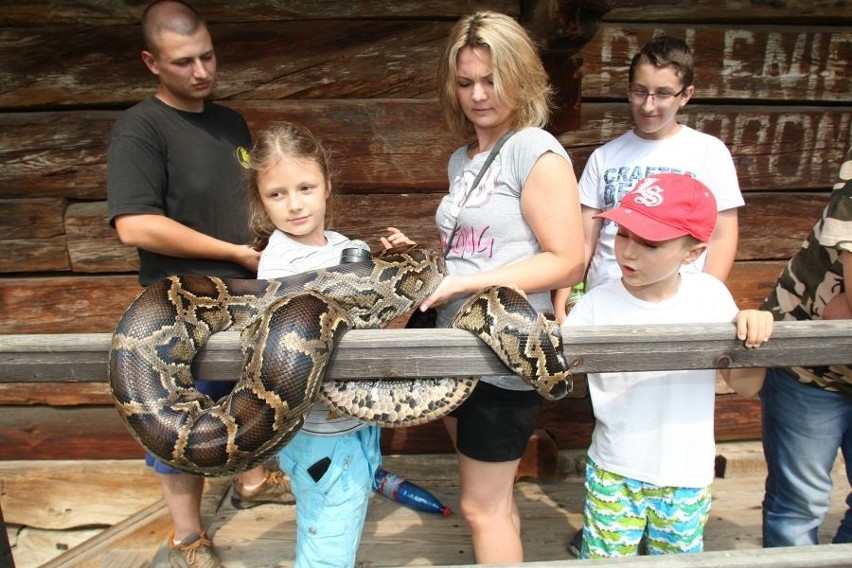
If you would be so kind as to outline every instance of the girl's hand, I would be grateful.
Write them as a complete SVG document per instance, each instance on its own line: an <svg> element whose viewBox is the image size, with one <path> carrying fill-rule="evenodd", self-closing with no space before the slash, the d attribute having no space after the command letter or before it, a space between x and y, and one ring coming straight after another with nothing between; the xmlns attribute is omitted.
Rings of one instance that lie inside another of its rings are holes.
<svg viewBox="0 0 852 568"><path fill-rule="evenodd" d="M410 239L398 229L394 227L388 227L389 236L385 237L381 237L381 242L385 249L396 248L395 247L416 245L416 243Z"/></svg>
<svg viewBox="0 0 852 568"><path fill-rule="evenodd" d="M774 320L771 312L761 310L749 309L738 312L735 320L738 339L744 341L747 348L755 348L760 346L768 340L772 332L774 324Z"/></svg>

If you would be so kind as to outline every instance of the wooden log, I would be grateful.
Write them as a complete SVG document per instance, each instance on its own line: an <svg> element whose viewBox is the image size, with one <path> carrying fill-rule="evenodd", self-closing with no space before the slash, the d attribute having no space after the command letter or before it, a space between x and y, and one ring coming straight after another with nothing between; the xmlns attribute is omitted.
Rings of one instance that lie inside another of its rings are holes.
<svg viewBox="0 0 852 568"><path fill-rule="evenodd" d="M142 449L128 431L111 402L106 404L57 408L43 405L29 406L5 405L0 413L0 460L21 459L138 459L144 454ZM536 427L548 432L558 449L585 449L590 444L594 421L589 400L565 399L557 402L545 402ZM745 400L733 395L716 397L715 432L717 442L760 439L760 403L756 400ZM384 454L448 453L454 451L442 420L412 427L382 430L382 450ZM31 383L32 388L39 388Z"/></svg>
<svg viewBox="0 0 852 568"><path fill-rule="evenodd" d="M57 408L46 406L4 406L0 418L0 460L31 459L78 459L84 456L91 456L95 459L140 459L145 452L130 434L113 406L88 406Z"/></svg>
<svg viewBox="0 0 852 568"><path fill-rule="evenodd" d="M77 111L68 113L46 112L0 113L0 198L66 197L72 199L106 199L106 149L110 130L118 115L116 111Z"/></svg>
<svg viewBox="0 0 852 568"><path fill-rule="evenodd" d="M3 312L14 316L0 320L0 334L109 332L113 330L121 314L142 289L137 283L136 274L122 276L52 276L12 277L0 279L0 299ZM758 307L771 289L785 263L781 261L743 261L735 262L727 284L740 308ZM420 230L411 233L422 237L428 243L428 229L423 225ZM363 233L353 233L353 235L374 238Z"/></svg>
<svg viewBox="0 0 852 568"><path fill-rule="evenodd" d="M13 405L45 405L57 407L66 406L95 405L113 405L113 399L108 382L46 382L34 387L33 383L18 383L0 382L0 406Z"/></svg>
<svg viewBox="0 0 852 568"><path fill-rule="evenodd" d="M167 507L164 501L160 499L141 509L82 543L48 562L42 564L40 568L83 568L107 565L111 560L115 562L116 556L121 560L113 565L132 566L151 566L149 550L157 550L162 544L172 527L172 521ZM141 549L139 564L122 556L118 556L125 547L134 550ZM209 492L205 490L204 497L206 498Z"/></svg>
<svg viewBox="0 0 852 568"><path fill-rule="evenodd" d="M115 230L109 225L107 203L103 201L72 203L66 211L65 224L68 256L74 273L96 273L139 272L139 257L135 248L126 246L119 240Z"/></svg>
<svg viewBox="0 0 852 568"><path fill-rule="evenodd" d="M0 272L6 273L19 272L39 272L66 271L70 269L66 240L64 236L39 239L22 239L0 240Z"/></svg>
<svg viewBox="0 0 852 568"><path fill-rule="evenodd" d="M352 19L453 19L476 10L486 8L517 16L520 5L516 0L490 0L486 1L464 0L431 0L428 4L418 0L353 0L345 2L330 2L326 0L303 0L285 3L274 0L245 0L240 3L240 11L235 11L232 4L215 0L196 0L192 4L211 24L234 20L259 22L268 21L331 19L347 20ZM41 2L18 0L9 3L0 15L0 26L38 26L47 21L54 25L138 25L145 5L118 0L87 0L72 2Z"/></svg>
<svg viewBox="0 0 852 568"><path fill-rule="evenodd" d="M764 300L774 288L778 277L787 262L777 261L775 262L751 262L745 263L735 262L726 284L734 297L737 304L740 309L760 308Z"/></svg>
<svg viewBox="0 0 852 568"><path fill-rule="evenodd" d="M847 322L779 322L770 342L758 350L746 350L733 338L733 325L669 326L577 328L566 340L566 353L577 372L620 370L628 363L631 370L812 364L847 363L852 344ZM505 372L490 350L468 333L457 330L362 330L349 332L340 343L327 378L406 377L439 375L462 376ZM23 457L133 457L139 450L111 406L56 407L7 405L0 415L0 459L17 459ZM74 336L0 336L0 381L24 384L37 393L39 382L48 381L48 388L57 381L104 381L109 334L85 334ZM539 423L559 448L583 448L588 444L593 422L588 400L568 398L557 402L545 402ZM760 436L759 402L725 394L716 398L716 435L718 440L753 439ZM411 428L384 431L382 448L391 453L451 451L449 441L439 421ZM235 332L217 333L199 355L198 375L213 379L235 376L239 368ZM387 357L395 349L405 349L405 357Z"/></svg>
<svg viewBox="0 0 852 568"><path fill-rule="evenodd" d="M771 191L828 189L835 180L846 151L852 144L852 106L834 106L829 108L794 106L783 107L730 105L720 106L690 103L679 112L679 122L719 138L730 147L735 163L741 188L745 191ZM560 141L570 151L577 171L581 172L591 152L599 146L615 138L634 126L627 101L615 103L583 103L580 131L560 134ZM584 96L588 95L584 79Z"/></svg>
<svg viewBox="0 0 852 568"><path fill-rule="evenodd" d="M737 260L786 260L795 253L819 216L828 198L828 193L762 193L745 194L746 206L739 210L740 238L737 254ZM365 240L375 251L380 248L379 238L388 226L401 227L415 242L435 246L441 246L434 224L434 213L444 193L429 194L346 194L334 197L332 228L345 234ZM107 202L100 201L74 204L69 207L66 216L66 238L71 265L73 272L134 272L138 270L138 257L134 249L125 246L117 239L115 231L107 225ZM0 272L21 271L20 264L12 264L0 257Z"/></svg>
<svg viewBox="0 0 852 568"><path fill-rule="evenodd" d="M852 59L852 34L848 26L852 19L847 9L843 17L833 23L835 27L799 25L793 27L736 25L714 26L703 23L699 25L669 24L662 30L658 24L626 23L604 23L599 32L582 50L580 55L584 62L583 96L587 98L625 98L630 60L643 44L661 31L684 39L693 49L695 62L696 98L703 101L707 99L795 101L810 105L816 102L848 102L852 84L848 67Z"/></svg>
<svg viewBox="0 0 852 568"><path fill-rule="evenodd" d="M143 507L159 500L161 493L160 483L140 460L82 463L75 461L65 461L46 464L14 460L0 462L0 476L4 482L3 500L8 512L7 522L18 525L32 526L47 529L63 529L75 527L116 524ZM111 470L115 474L108 479L103 479L95 499L91 493L91 479L105 468ZM60 508L55 507L58 495L63 495L64 506ZM44 491L45 483L51 488L49 492Z"/></svg>
<svg viewBox="0 0 852 568"><path fill-rule="evenodd" d="M446 162L450 153L463 142L449 135L435 101L349 101L321 101L237 102L228 104L245 115L253 132L274 120L286 119L304 123L331 147L335 169L341 173L335 187L338 194L387 193L430 193L447 191ZM684 123L725 140L731 147L744 191L825 190L831 186L846 148L852 144L852 106L831 107L715 106L688 104L680 114ZM0 199L63 197L76 200L105 200L106 152L110 128L119 114L113 111L72 111L61 113L0 113ZM632 124L626 103L584 103L579 130L560 133L560 139L570 153L579 177L591 150L625 132Z"/></svg>
<svg viewBox="0 0 852 568"><path fill-rule="evenodd" d="M218 48L219 75L216 96L221 99L249 100L308 99L418 99L436 97L435 70L454 19L360 19L342 20L336 17L309 21L264 21L211 24L209 29ZM5 87L0 96L0 107L10 109L45 108L76 105L83 99L87 105L127 106L143 97L154 85L154 78L140 61L139 25L113 26L41 26L24 28L0 28L0 79ZM562 65L550 65L551 79L557 85L578 84L574 67L567 67L568 77L559 77ZM562 51L563 59L576 54L576 49ZM582 44L583 39L560 45ZM52 55L61 50L63 58ZM24 43L29 49L19 50Z"/></svg>
<svg viewBox="0 0 852 568"><path fill-rule="evenodd" d="M435 66L452 22L435 20L330 20L226 23L211 24L211 33L219 46L220 77L216 94L219 98L245 100L373 98L421 99L434 97ZM665 31L685 38L696 47L696 68L700 99L848 102L851 34L844 27L789 27L742 26L731 28L717 26L670 24ZM138 26L43 26L22 28L0 28L0 79L6 87L0 95L0 107L11 109L70 106L83 99L89 105L126 106L144 97L153 87L153 79L139 59ZM623 98L629 59L659 28L651 24L609 24L605 24L579 54L585 65L583 97ZM566 56L574 55L571 46L584 41L589 32L581 29L576 41L561 41ZM553 76L553 83L563 85L563 77ZM560 66L547 65L553 74ZM52 56L61 50L63 58ZM282 49L292 55L282 57Z"/></svg>
<svg viewBox="0 0 852 568"><path fill-rule="evenodd" d="M617 0L605 17L605 21L620 22L626 21L641 22L691 22L727 24L735 23L778 24L834 24L849 18L848 6L833 0L774 0L770 2L743 2L739 0Z"/></svg>
<svg viewBox="0 0 852 568"><path fill-rule="evenodd" d="M737 260L787 260L797 252L819 218L829 199L829 193L762 193L747 193L745 197L746 205L738 210L739 224L739 241L737 251Z"/></svg>
<svg viewBox="0 0 852 568"><path fill-rule="evenodd" d="M114 329L119 317L141 290L136 275L118 276L98 276L84 277L80 276L58 277L10 277L0 279L0 296L2 312L8 315L0 321L0 333L37 333L66 333L72 330L95 332L105 332Z"/></svg>
<svg viewBox="0 0 852 568"><path fill-rule="evenodd" d="M848 364L852 346L848 321L811 321L777 322L770 341L758 349L747 349L736 339L734 324L653 325L641 326L595 326L576 328L564 340L564 351L575 373L680 369L715 369L774 366ZM326 380L386 379L439 376L454 377L509 373L505 366L485 344L468 332L456 329L374 329L350 331L341 339L326 372ZM0 382L29 382L106 381L110 333L86 334L36 334L0 336ZM232 380L242 373L242 358L238 331L214 333L195 358L193 368L196 375L211 380Z"/></svg>
<svg viewBox="0 0 852 568"><path fill-rule="evenodd" d="M37 198L35 199L0 199L0 234L3 240L42 239L65 235L63 216L65 208L64 200L53 198Z"/></svg>
<svg viewBox="0 0 852 568"><path fill-rule="evenodd" d="M440 48L449 31L450 22L355 20L351 21L322 20L308 24L299 21L211 24L210 30L218 49L219 75L216 95L223 99L234 98L268 100L287 98L420 98L425 93L434 94L434 71ZM54 27L42 25L34 28L0 28L0 80L6 86L0 96L0 107L10 109L21 108L71 106L84 99L88 105L126 106L140 99L151 91L156 82L140 60L139 25L90 27ZM31 47L25 51L17 48L24 43ZM55 58L62 45L63 58Z"/></svg>

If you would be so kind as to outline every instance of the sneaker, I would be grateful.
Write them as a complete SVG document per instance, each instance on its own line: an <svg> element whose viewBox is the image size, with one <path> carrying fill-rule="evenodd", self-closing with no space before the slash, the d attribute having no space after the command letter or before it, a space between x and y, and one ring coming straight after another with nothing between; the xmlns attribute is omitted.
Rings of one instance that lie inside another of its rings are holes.
<svg viewBox="0 0 852 568"><path fill-rule="evenodd" d="M573 555L578 558L580 558L583 542L583 529L579 529L573 536L569 542L567 546L568 551Z"/></svg>
<svg viewBox="0 0 852 568"><path fill-rule="evenodd" d="M295 504L295 496L291 493L290 480L280 471L269 471L261 486L250 493L245 493L242 489L240 483L235 480L231 496L231 505L237 509L247 509L265 504Z"/></svg>
<svg viewBox="0 0 852 568"><path fill-rule="evenodd" d="M213 543L204 532L186 538L179 544L174 544L174 530L169 536L169 560L171 568L221 568L222 564L213 547Z"/></svg>

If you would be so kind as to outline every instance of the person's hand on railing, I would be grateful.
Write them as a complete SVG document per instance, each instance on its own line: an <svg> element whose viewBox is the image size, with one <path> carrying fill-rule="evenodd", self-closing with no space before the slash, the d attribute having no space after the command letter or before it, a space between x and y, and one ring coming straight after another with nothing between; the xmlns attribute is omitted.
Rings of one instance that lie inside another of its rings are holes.
<svg viewBox="0 0 852 568"><path fill-rule="evenodd" d="M768 311L752 309L748 309L739 311L735 319L738 339L744 341L745 348L756 348L768 341L773 329L774 321L772 313Z"/></svg>

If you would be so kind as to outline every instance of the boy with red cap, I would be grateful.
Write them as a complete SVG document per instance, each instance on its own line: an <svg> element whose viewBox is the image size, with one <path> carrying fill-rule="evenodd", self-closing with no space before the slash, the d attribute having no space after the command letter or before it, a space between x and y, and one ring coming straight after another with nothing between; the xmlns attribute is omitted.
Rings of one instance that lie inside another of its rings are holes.
<svg viewBox="0 0 852 568"><path fill-rule="evenodd" d="M589 373L588 383L596 420L587 462L582 558L634 556L643 537L648 554L700 552L703 548L703 531L710 509L715 454L713 430L716 369L674 371ZM714 195L703 183L687 175L668 173L643 178L618 206L598 215L616 222L615 254L623 276L592 289L576 304L561 327L569 335L572 326L674 324L736 322L736 336L752 349L767 341L774 325L770 311L739 310L725 284L709 274L680 271L681 267L694 261L705 250L716 225L717 209ZM723 369L723 377L741 396L754 396L762 385L763 369Z"/></svg>

